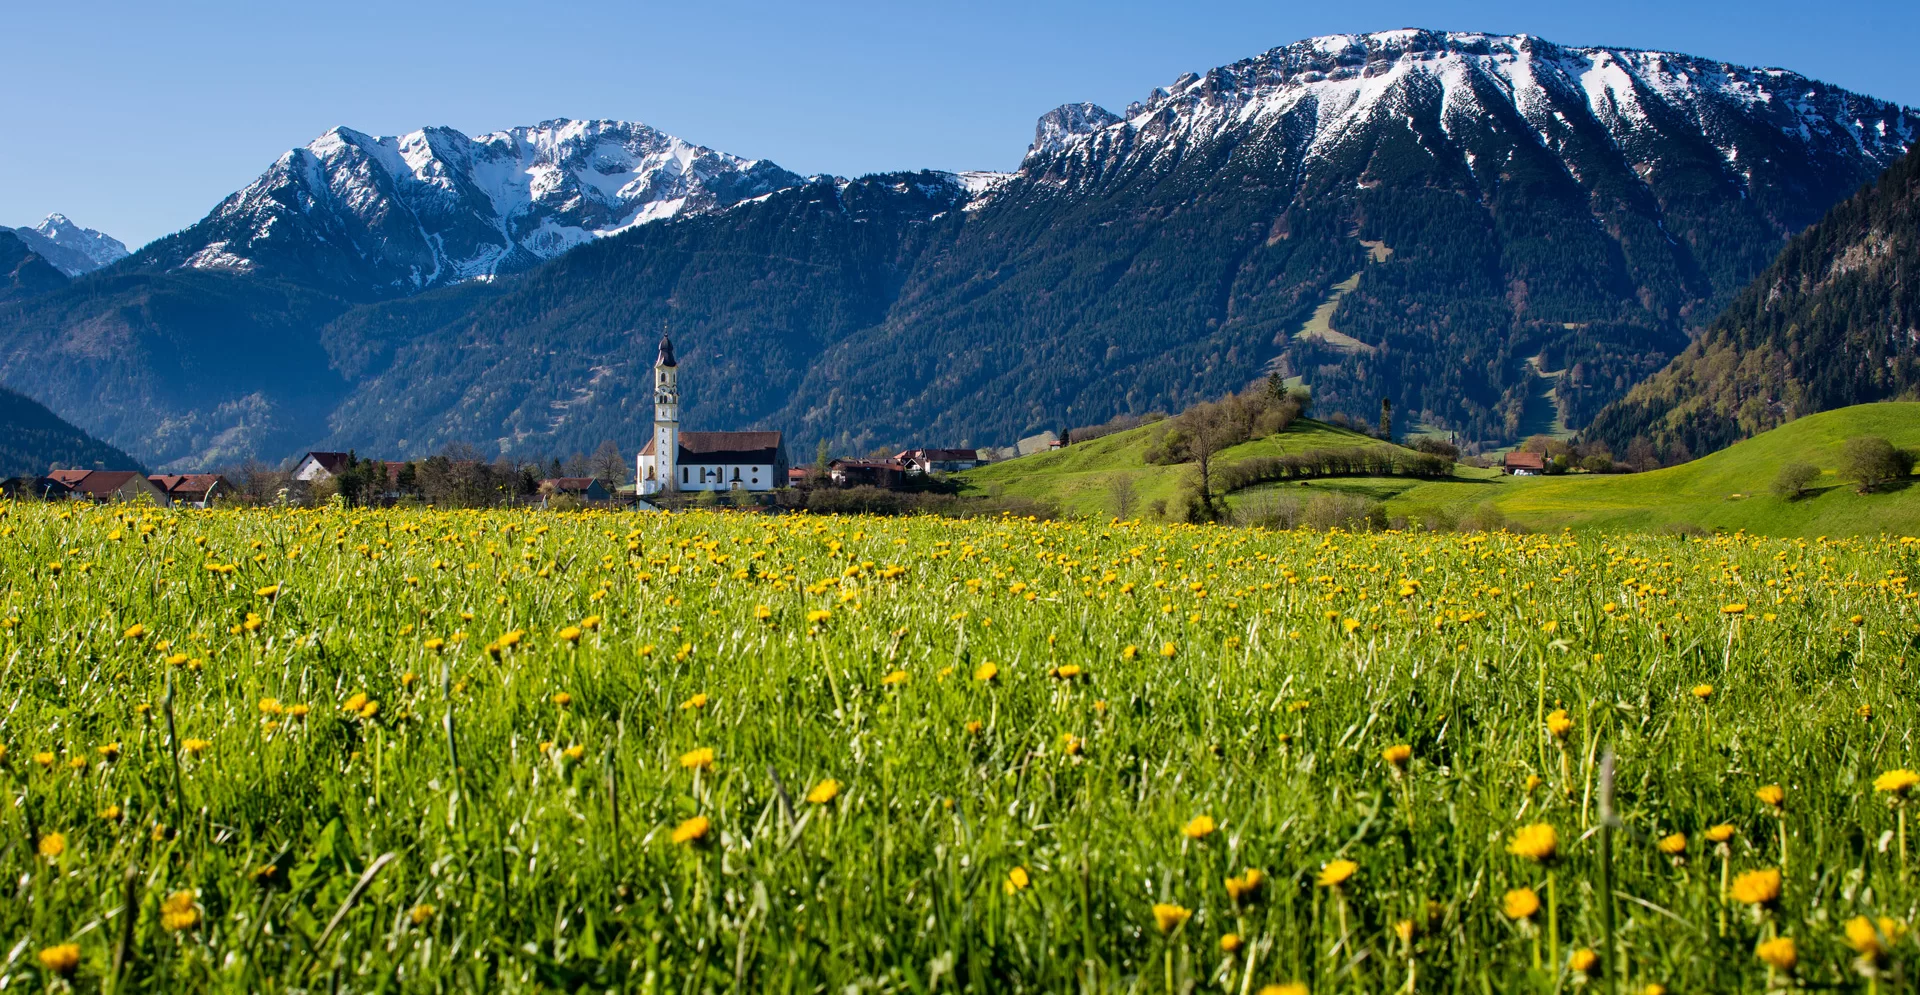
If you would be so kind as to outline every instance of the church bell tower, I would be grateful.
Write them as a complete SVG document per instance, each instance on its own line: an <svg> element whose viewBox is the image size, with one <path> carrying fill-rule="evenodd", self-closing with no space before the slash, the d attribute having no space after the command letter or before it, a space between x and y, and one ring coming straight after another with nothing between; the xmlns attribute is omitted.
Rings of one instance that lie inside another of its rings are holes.
<svg viewBox="0 0 1920 995"><path fill-rule="evenodd" d="M663 334L655 367L655 406L653 440L659 477L659 490L678 491L677 462L679 430L677 376L677 365L670 339Z"/></svg>

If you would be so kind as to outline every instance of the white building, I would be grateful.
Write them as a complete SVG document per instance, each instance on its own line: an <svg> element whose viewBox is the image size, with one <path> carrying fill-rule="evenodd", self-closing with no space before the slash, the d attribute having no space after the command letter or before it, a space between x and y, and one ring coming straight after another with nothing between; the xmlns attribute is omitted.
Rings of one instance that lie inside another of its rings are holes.
<svg viewBox="0 0 1920 995"><path fill-rule="evenodd" d="M735 432L684 432L679 428L677 377L677 365L670 340L663 337L655 369L655 418L651 439L640 449L636 459L637 493L644 495L675 491L768 490L787 485L788 464L780 431Z"/></svg>

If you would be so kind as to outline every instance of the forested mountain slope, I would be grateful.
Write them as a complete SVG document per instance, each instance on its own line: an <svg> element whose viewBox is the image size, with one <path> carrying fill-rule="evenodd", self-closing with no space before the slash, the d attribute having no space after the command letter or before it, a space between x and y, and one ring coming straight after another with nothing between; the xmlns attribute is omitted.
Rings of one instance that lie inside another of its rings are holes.
<svg viewBox="0 0 1920 995"><path fill-rule="evenodd" d="M89 436L32 399L11 390L0 388L0 478L44 474L55 464L65 467L92 469L139 469L139 464L124 452Z"/></svg>
<svg viewBox="0 0 1920 995"><path fill-rule="evenodd" d="M1795 237L1772 265L1746 288L1677 359L1596 418L1589 433L1623 453L1635 438L1649 440L1660 451L1710 452L1807 414L1867 402L1914 396L1920 391L1920 154L1908 154L1869 187L1835 207L1823 221Z"/></svg>
<svg viewBox="0 0 1920 995"><path fill-rule="evenodd" d="M503 188L475 164L495 153L427 133L389 142L340 133L287 160L196 228L55 292L0 308L0 381L55 399L98 390L114 400L86 410L87 426L161 464L188 465L255 451L273 458L316 442L412 456L455 438L510 452L589 450L600 438L636 439L650 406L645 364L664 324L682 347L690 428L784 428L796 453L827 437L850 449L879 443L986 444L1217 396L1275 370L1305 379L1319 412L1369 416L1389 397L1406 425L1422 424L1486 443L1511 440L1530 401L1548 392L1573 428L1669 360L1797 231L1902 155L1917 131L1914 112L1794 75L1666 53L1558 46L1527 36L1395 31L1311 39L1178 81L1119 113L1073 103L1044 116L1020 172L1010 176L931 173L789 183L766 164L726 158L699 197L592 206L593 157L533 157L587 200L539 205L524 225L497 223ZM605 235L515 277L535 246L559 247ZM656 160L623 150L602 166L639 175ZM181 391L164 376L205 369L202 390Z"/></svg>

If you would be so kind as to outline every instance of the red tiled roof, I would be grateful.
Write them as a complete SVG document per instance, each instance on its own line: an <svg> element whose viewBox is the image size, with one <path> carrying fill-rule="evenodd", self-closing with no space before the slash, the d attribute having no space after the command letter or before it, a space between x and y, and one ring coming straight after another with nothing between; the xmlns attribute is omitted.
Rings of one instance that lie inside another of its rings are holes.
<svg viewBox="0 0 1920 995"><path fill-rule="evenodd" d="M1546 464L1544 454L1523 452L1510 452L1505 455L1504 466L1511 469L1544 469Z"/></svg>
<svg viewBox="0 0 1920 995"><path fill-rule="evenodd" d="M60 470L53 470L48 473L48 477L70 487L78 484L94 471L79 469L64 469Z"/></svg>
<svg viewBox="0 0 1920 995"><path fill-rule="evenodd" d="M557 489L562 490L586 490L592 487L596 482L596 478L588 477L564 477L560 478L552 478L542 481L542 485L551 484Z"/></svg>
<svg viewBox="0 0 1920 995"><path fill-rule="evenodd" d="M143 476L135 471L109 471L99 470L85 473L84 477L70 485L75 491L90 495L104 495L116 492L131 480Z"/></svg>
<svg viewBox="0 0 1920 995"><path fill-rule="evenodd" d="M202 498L215 486L228 488L232 487L221 474L149 475L148 480L170 496L176 496Z"/></svg>

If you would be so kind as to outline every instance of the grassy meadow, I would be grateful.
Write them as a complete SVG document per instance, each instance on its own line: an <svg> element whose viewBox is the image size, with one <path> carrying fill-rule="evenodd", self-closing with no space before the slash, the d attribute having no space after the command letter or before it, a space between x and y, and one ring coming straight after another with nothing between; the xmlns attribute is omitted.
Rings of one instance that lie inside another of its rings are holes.
<svg viewBox="0 0 1920 995"><path fill-rule="evenodd" d="M1293 533L1094 522L501 512L181 511L0 505L0 771L7 780L0 986L63 991L1555 992L1616 982L1619 991L1913 990L1920 952L1906 926L1920 910L1906 810L1918 701L1914 540Z"/></svg>

